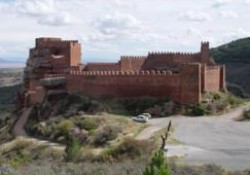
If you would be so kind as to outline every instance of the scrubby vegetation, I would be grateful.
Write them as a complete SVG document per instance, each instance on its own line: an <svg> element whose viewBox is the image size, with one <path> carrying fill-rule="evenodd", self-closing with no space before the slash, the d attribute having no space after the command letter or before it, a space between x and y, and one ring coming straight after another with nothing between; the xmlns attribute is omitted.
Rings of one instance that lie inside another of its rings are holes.
<svg viewBox="0 0 250 175"><path fill-rule="evenodd" d="M146 169L143 174L144 175L170 175L171 173L170 174L170 169L168 165L164 156L164 152L160 150L161 151L156 152L154 156L153 156L150 164Z"/></svg>
<svg viewBox="0 0 250 175"><path fill-rule="evenodd" d="M7 105L12 105L16 103L17 95L17 94L20 90L22 85L18 84L20 85L16 85L7 87L0 87L0 103L2 106Z"/></svg>
<svg viewBox="0 0 250 175"><path fill-rule="evenodd" d="M248 109L244 111L243 114L243 118L246 119L250 119L250 109Z"/></svg>
<svg viewBox="0 0 250 175"><path fill-rule="evenodd" d="M250 44L250 38L243 38L245 39L240 39L218 47L211 50L213 55L217 61L224 63L227 62L239 62L250 63L249 57L250 55L250 50L249 52Z"/></svg>
<svg viewBox="0 0 250 175"><path fill-rule="evenodd" d="M15 108L13 105L7 105L1 106L0 104L0 144L4 143L12 139L13 139L14 136L11 133L11 129L14 122L17 117L17 116L13 114L13 112Z"/></svg>
<svg viewBox="0 0 250 175"><path fill-rule="evenodd" d="M195 116L199 116L215 114L219 114L227 111L240 105L244 102L242 99L231 94L217 93L207 93L204 97L204 101L188 107L186 109L186 114L188 115Z"/></svg>
<svg viewBox="0 0 250 175"><path fill-rule="evenodd" d="M229 84L228 89L232 92L238 94L245 97L245 93L250 94L250 81L249 76L250 62L250 38L243 38L218 47L216 48L211 49L211 51L212 55L217 63L224 64L226 65L226 76L227 82L233 83L234 84L238 86L233 86Z"/></svg>
<svg viewBox="0 0 250 175"><path fill-rule="evenodd" d="M65 156L65 160L71 162L76 162L78 159L81 147L81 145L77 139L73 137L69 137L67 143L65 150L66 155Z"/></svg>
<svg viewBox="0 0 250 175"><path fill-rule="evenodd" d="M123 136L136 133L144 125L142 124L133 122L132 120L122 117L112 115L105 113L101 115L77 115L70 118L66 118L59 116L46 120L39 122L30 119L26 126L27 131L32 135L44 139L48 139L54 142L66 143L67 136L73 136L79 140L79 141L85 145L100 146L106 145L110 141L117 139L118 135Z"/></svg>
<svg viewBox="0 0 250 175"><path fill-rule="evenodd" d="M238 121L250 120L250 109L248 108L244 110L241 115L236 118L235 120Z"/></svg>
<svg viewBox="0 0 250 175"><path fill-rule="evenodd" d="M137 115L144 112L149 110L157 106L162 106L170 101L168 100L170 99L163 99L148 97L142 97L138 98L131 98L123 99L122 98L121 103L126 110L131 114L133 115ZM168 115L166 111L165 113L161 115ZM162 112L164 112L163 110Z"/></svg>

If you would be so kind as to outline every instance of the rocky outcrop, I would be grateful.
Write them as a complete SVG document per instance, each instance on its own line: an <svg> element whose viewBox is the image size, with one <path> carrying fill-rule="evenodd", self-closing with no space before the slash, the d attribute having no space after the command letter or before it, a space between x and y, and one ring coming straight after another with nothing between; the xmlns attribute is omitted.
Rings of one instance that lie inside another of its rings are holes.
<svg viewBox="0 0 250 175"><path fill-rule="evenodd" d="M66 78L64 77L54 77L50 78L45 78L40 80L40 83L42 86L49 87L62 86L66 84Z"/></svg>

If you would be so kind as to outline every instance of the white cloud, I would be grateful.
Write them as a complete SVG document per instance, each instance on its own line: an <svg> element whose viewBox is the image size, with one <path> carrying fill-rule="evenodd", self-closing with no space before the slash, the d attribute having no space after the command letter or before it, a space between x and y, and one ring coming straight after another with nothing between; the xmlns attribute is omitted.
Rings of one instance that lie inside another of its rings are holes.
<svg viewBox="0 0 250 175"><path fill-rule="evenodd" d="M18 0L14 5L14 7L18 12L26 15L35 16L40 16L52 14L55 12L54 0L28 0L22 1L24 0Z"/></svg>
<svg viewBox="0 0 250 175"><path fill-rule="evenodd" d="M221 10L220 15L222 18L233 19L238 18L239 15L237 15L239 14L233 11L222 11Z"/></svg>
<svg viewBox="0 0 250 175"><path fill-rule="evenodd" d="M46 25L57 26L69 25L77 22L78 20L69 13L60 13L58 14L53 14L39 18L37 22L40 24Z"/></svg>
<svg viewBox="0 0 250 175"><path fill-rule="evenodd" d="M225 34L223 38L223 41L221 42L225 42L224 43L229 41L236 40L241 38L250 37L250 31L245 30L241 28L240 28L236 30Z"/></svg>
<svg viewBox="0 0 250 175"><path fill-rule="evenodd" d="M22 17L28 16L32 19L36 20L37 23L42 25L59 26L65 25L72 24L77 22L76 18L71 14L70 13L59 8L58 7L54 0L24 0L26 1L21 0L17 0L1 8L6 12L9 11L18 16L22 15Z"/></svg>
<svg viewBox="0 0 250 175"><path fill-rule="evenodd" d="M118 7L125 8L135 8L136 6L136 4L135 3L131 1L119 0L114 0L114 4Z"/></svg>
<svg viewBox="0 0 250 175"><path fill-rule="evenodd" d="M215 7L220 7L228 4L234 2L238 0L215 0L215 1L212 6Z"/></svg>
<svg viewBox="0 0 250 175"><path fill-rule="evenodd" d="M212 7L218 8L219 7L226 6L232 4L237 4L235 3L242 4L249 4L250 2L250 0L215 0L212 5Z"/></svg>
<svg viewBox="0 0 250 175"><path fill-rule="evenodd" d="M112 14L105 15L95 21L94 22L94 26L97 28L98 32L97 34L96 32L96 36L92 36L92 39L98 39L98 37L103 38L111 38L109 39L116 38L132 38L139 32L143 29L141 21L129 14L126 14L116 13L111 15Z"/></svg>
<svg viewBox="0 0 250 175"><path fill-rule="evenodd" d="M186 32L187 32L187 36L188 35L200 36L201 35L201 31L196 28L192 27L191 27L189 28L188 28Z"/></svg>
<svg viewBox="0 0 250 175"><path fill-rule="evenodd" d="M95 24L103 34L111 35L117 33L121 33L137 29L139 29L142 23L133 16L129 14L124 14L116 13L111 15L106 15L98 19Z"/></svg>
<svg viewBox="0 0 250 175"><path fill-rule="evenodd" d="M180 19L192 21L202 22L207 21L212 19L211 15L208 13L207 13L200 11L188 11L184 13L179 16Z"/></svg>
<svg viewBox="0 0 250 175"><path fill-rule="evenodd" d="M0 46L0 53L1 55L4 51L3 47Z"/></svg>

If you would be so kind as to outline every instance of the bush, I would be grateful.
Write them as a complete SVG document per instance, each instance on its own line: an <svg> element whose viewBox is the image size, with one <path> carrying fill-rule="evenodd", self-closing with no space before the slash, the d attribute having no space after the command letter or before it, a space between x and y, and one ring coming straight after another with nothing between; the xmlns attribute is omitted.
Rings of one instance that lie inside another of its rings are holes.
<svg viewBox="0 0 250 175"><path fill-rule="evenodd" d="M225 99L225 103L230 105L233 106L237 106L241 104L242 102L242 100L241 99L236 97L232 95L230 95Z"/></svg>
<svg viewBox="0 0 250 175"><path fill-rule="evenodd" d="M77 121L76 120L76 124L79 128L84 129L88 131L93 130L97 128L98 128L99 124L99 121L95 118L85 118L85 119Z"/></svg>
<svg viewBox="0 0 250 175"><path fill-rule="evenodd" d="M94 138L94 143L99 146L99 145L103 145L107 143L108 141L116 139L118 135L121 130L120 126L116 125L112 124L114 125L107 125L102 128L98 131L97 132Z"/></svg>
<svg viewBox="0 0 250 175"><path fill-rule="evenodd" d="M68 140L65 150L65 160L69 162L75 162L79 159L78 158L80 152L81 146L79 142L76 138L72 137L71 136Z"/></svg>
<svg viewBox="0 0 250 175"><path fill-rule="evenodd" d="M146 158L151 156L155 148L155 144L149 141L145 140L136 140L132 138L126 138L122 143L112 150L112 153L110 153L114 159L115 158L119 159L123 158L128 159L126 158L134 159L140 157L145 156Z"/></svg>
<svg viewBox="0 0 250 175"><path fill-rule="evenodd" d="M195 104L191 109L191 113L190 114L194 116L201 116L211 114L211 110L205 105L201 103L199 103Z"/></svg>
<svg viewBox="0 0 250 175"><path fill-rule="evenodd" d="M217 101L221 99L222 99L222 98L221 94L217 93L213 93L213 100Z"/></svg>
<svg viewBox="0 0 250 175"><path fill-rule="evenodd" d="M29 163L31 161L28 155L28 153L27 155L24 151L23 153L20 149L20 151L17 151L17 154L11 157L10 162L10 163L12 167L17 168L24 165L25 164Z"/></svg>
<svg viewBox="0 0 250 175"><path fill-rule="evenodd" d="M148 97L143 97L139 98L132 98L126 99L122 101L122 104L126 110L130 112L131 114L136 115L140 113L147 111L145 110L153 107L157 105L163 105L164 103L170 101L167 99L163 99Z"/></svg>
<svg viewBox="0 0 250 175"><path fill-rule="evenodd" d="M248 109L244 111L243 114L243 118L246 119L250 119L250 109Z"/></svg>
<svg viewBox="0 0 250 175"><path fill-rule="evenodd" d="M62 120L58 125L57 127L60 133L60 134L64 135L68 135L68 134L70 130L70 129L74 127L74 123L70 120Z"/></svg>
<svg viewBox="0 0 250 175"><path fill-rule="evenodd" d="M165 159L163 151L159 150L161 151L156 152L152 159L150 164L146 169L143 174L144 175L170 175L170 169Z"/></svg>

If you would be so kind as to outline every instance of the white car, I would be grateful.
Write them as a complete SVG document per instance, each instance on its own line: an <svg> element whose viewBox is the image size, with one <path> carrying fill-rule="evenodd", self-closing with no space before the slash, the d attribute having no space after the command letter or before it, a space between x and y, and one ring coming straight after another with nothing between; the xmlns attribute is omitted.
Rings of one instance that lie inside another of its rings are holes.
<svg viewBox="0 0 250 175"><path fill-rule="evenodd" d="M133 115L132 120L139 122L147 122L148 121L148 117L143 115L137 115L139 116L134 116Z"/></svg>

